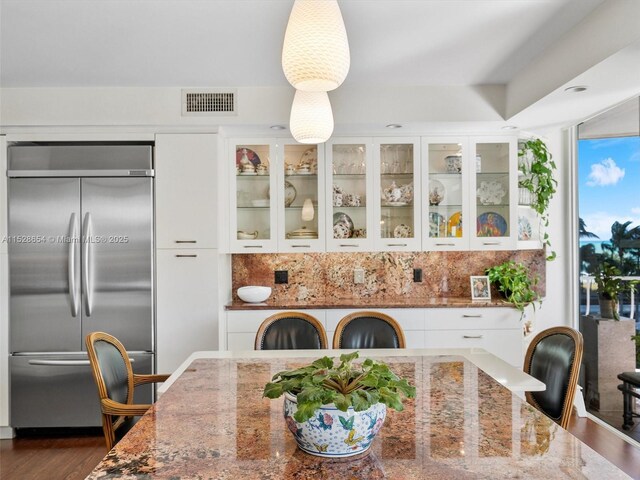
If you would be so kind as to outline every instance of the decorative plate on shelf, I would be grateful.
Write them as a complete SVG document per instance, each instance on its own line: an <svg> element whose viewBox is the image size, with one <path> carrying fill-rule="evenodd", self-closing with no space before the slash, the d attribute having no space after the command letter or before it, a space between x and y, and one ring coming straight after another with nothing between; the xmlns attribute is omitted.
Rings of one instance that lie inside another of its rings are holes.
<svg viewBox="0 0 640 480"><path fill-rule="evenodd" d="M244 165L251 164L255 167L261 163L259 156L252 150L245 147L241 147L236 150L236 165L242 168Z"/></svg>
<svg viewBox="0 0 640 480"><path fill-rule="evenodd" d="M452 214L449 218L447 226L447 235L450 237L462 237L462 213L459 211Z"/></svg>
<svg viewBox="0 0 640 480"><path fill-rule="evenodd" d="M333 216L334 234L334 238L350 238L353 236L354 228L354 224L351 218L346 214L342 212L336 212ZM342 226L346 227L347 231L346 236L335 236L338 235L342 235L344 234ZM337 230L336 225L340 225Z"/></svg>
<svg viewBox="0 0 640 480"><path fill-rule="evenodd" d="M285 181L285 207L289 207L293 202L296 198L297 192L295 188L289 181Z"/></svg>
<svg viewBox="0 0 640 480"><path fill-rule="evenodd" d="M305 168L309 170L309 174L313 174L317 173L317 147L311 147L304 152L300 159L298 163L297 168L299 174L307 174L305 173L301 173L300 170Z"/></svg>
<svg viewBox="0 0 640 480"><path fill-rule="evenodd" d="M492 181L490 182L482 181L480 186L477 190L477 195L482 205L499 204L506 193L502 185L499 181Z"/></svg>
<svg viewBox="0 0 640 480"><path fill-rule="evenodd" d="M347 224L342 222L339 222L333 225L333 239L344 239L352 237L352 231Z"/></svg>
<svg viewBox="0 0 640 480"><path fill-rule="evenodd" d="M444 217L440 214L436 212L429 212L429 236L432 238L446 237L446 233L447 223Z"/></svg>
<svg viewBox="0 0 640 480"><path fill-rule="evenodd" d="M524 241L532 239L532 228L527 218L523 216L519 216L518 221L518 240Z"/></svg>
<svg viewBox="0 0 640 480"><path fill-rule="evenodd" d="M393 234L394 238L409 238L412 236L412 232L411 227L408 226L404 224L398 224L394 229Z"/></svg>
<svg viewBox="0 0 640 480"><path fill-rule="evenodd" d="M507 229L507 222L500 214L493 212L487 212L477 216L477 237L498 237L505 236Z"/></svg>

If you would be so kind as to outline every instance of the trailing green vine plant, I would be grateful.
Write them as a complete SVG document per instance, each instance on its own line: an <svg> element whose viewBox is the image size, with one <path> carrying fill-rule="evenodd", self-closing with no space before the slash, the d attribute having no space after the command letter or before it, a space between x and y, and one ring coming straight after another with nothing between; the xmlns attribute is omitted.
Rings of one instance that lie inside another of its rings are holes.
<svg viewBox="0 0 640 480"><path fill-rule="evenodd" d="M490 282L496 285L498 291L504 295L505 301L512 304L515 308L521 312L521 319L524 314L524 310L527 305L531 304L535 313L536 306L534 302L538 302L540 306L542 302L537 292L533 289L538 282L538 276L531 276L527 267L523 264L509 260L499 265L491 267L486 270Z"/></svg>
<svg viewBox="0 0 640 480"><path fill-rule="evenodd" d="M539 216L544 229L542 240L544 246L551 248L549 235L546 230L549 225L549 215L548 211L550 202L556 192L557 181L554 177L554 172L557 168L545 143L539 139L525 141L517 153L520 158L519 165L519 170L521 174L519 181L519 187L528 190L531 195L531 206ZM555 260L556 252L552 250L547 259L549 261Z"/></svg>

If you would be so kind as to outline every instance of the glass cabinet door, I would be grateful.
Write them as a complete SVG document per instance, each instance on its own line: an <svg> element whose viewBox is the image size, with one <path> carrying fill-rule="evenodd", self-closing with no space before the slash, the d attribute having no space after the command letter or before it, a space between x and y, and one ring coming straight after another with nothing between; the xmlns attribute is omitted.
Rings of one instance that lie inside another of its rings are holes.
<svg viewBox="0 0 640 480"><path fill-rule="evenodd" d="M235 253L267 252L275 252L277 247L275 231L276 218L275 201L278 196L276 192L276 174L274 170L275 162L270 161L275 158L275 143L262 140L231 143L230 167L231 187L231 239L230 243L231 251Z"/></svg>
<svg viewBox="0 0 640 480"><path fill-rule="evenodd" d="M375 243L376 250L390 251L417 250L421 249L420 203L420 144L418 138L385 138L384 140L374 141L374 161L375 173L374 192L376 196L374 226L377 232Z"/></svg>
<svg viewBox="0 0 640 480"><path fill-rule="evenodd" d="M472 140L472 162L475 167L472 177L471 190L475 195L475 199L472 203L475 227L472 239L472 247L478 249L496 249L515 248L515 240L517 232L517 211L514 200L517 189L517 162L516 139L508 137L482 137Z"/></svg>
<svg viewBox="0 0 640 480"><path fill-rule="evenodd" d="M291 252L320 251L324 250L325 206L324 173L322 167L324 160L324 146L299 144L291 140L282 143L278 147L278 158L283 158L284 162L278 162L280 171L278 177L278 187L281 197L278 201L278 251Z"/></svg>
<svg viewBox="0 0 640 480"><path fill-rule="evenodd" d="M327 251L364 251L371 250L373 246L372 235L372 197L372 156L370 139L340 139L335 142L327 142L326 146L327 202L331 207L326 217L326 227Z"/></svg>
<svg viewBox="0 0 640 480"><path fill-rule="evenodd" d="M467 249L469 245L469 182L468 178L471 167L475 172L475 164L471 165L467 138L444 137L423 139L423 151L426 155L426 165L423 180L424 190L423 197L423 240L426 250L458 250Z"/></svg>

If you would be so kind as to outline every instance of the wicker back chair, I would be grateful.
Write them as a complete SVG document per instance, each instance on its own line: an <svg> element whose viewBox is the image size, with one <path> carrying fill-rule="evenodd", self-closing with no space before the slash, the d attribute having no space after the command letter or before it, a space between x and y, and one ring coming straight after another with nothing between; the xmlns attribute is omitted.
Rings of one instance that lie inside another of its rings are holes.
<svg viewBox="0 0 640 480"><path fill-rule="evenodd" d="M165 381L170 375L141 375L133 373L130 360L124 347L114 336L101 332L95 332L87 335L85 341L94 379L96 383L101 407L103 431L108 451L128 432L138 419L142 415L150 408L150 404L133 404L134 387L143 384Z"/></svg>
<svg viewBox="0 0 640 480"><path fill-rule="evenodd" d="M532 405L557 423L563 428L567 428L571 414L583 352L583 341L581 333L569 327L562 326L550 328L541 332L534 337L527 350L523 371L546 384L546 390L538 392L526 392L526 401Z"/></svg>
<svg viewBox="0 0 640 480"><path fill-rule="evenodd" d="M263 321L258 330L255 340L255 350L262 350L318 349L326 349L328 345L326 333L322 324L314 317L302 312L291 311L274 314Z"/></svg>
<svg viewBox="0 0 640 480"><path fill-rule="evenodd" d="M333 349L398 348L405 348L405 337L402 329L395 319L383 313L371 311L353 312L341 319L336 328L333 338Z"/></svg>

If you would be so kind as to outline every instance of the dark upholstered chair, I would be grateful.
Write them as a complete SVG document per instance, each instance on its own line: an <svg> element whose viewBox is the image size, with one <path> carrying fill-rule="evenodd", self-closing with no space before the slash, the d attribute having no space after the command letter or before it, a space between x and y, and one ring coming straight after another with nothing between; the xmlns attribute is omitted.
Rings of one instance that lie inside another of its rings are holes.
<svg viewBox="0 0 640 480"><path fill-rule="evenodd" d="M532 405L557 423L563 428L567 428L572 411L572 407L583 353L583 342L582 335L577 331L568 327L554 327L543 331L536 335L529 346L525 358L524 371L546 384L546 390L538 392L526 392L526 401Z"/></svg>
<svg viewBox="0 0 640 480"><path fill-rule="evenodd" d="M291 311L293 312L284 312L272 315L263 321L258 330L255 340L255 350L280 350L303 349L326 349L328 344L325 330L322 324L314 317L305 313Z"/></svg>
<svg viewBox="0 0 640 480"><path fill-rule="evenodd" d="M370 311L363 311L350 314L341 319L336 328L333 339L333 348L338 349L395 348L405 348L405 338L401 327L394 319L387 315L382 313Z"/></svg>
<svg viewBox="0 0 640 480"><path fill-rule="evenodd" d="M133 373L130 360L124 347L114 336L101 332L95 332L86 336L85 341L94 379L97 385L101 408L103 431L108 451L127 433L136 422L151 406L147 404L133 404L134 387L143 384L165 381L170 375L141 375Z"/></svg>

